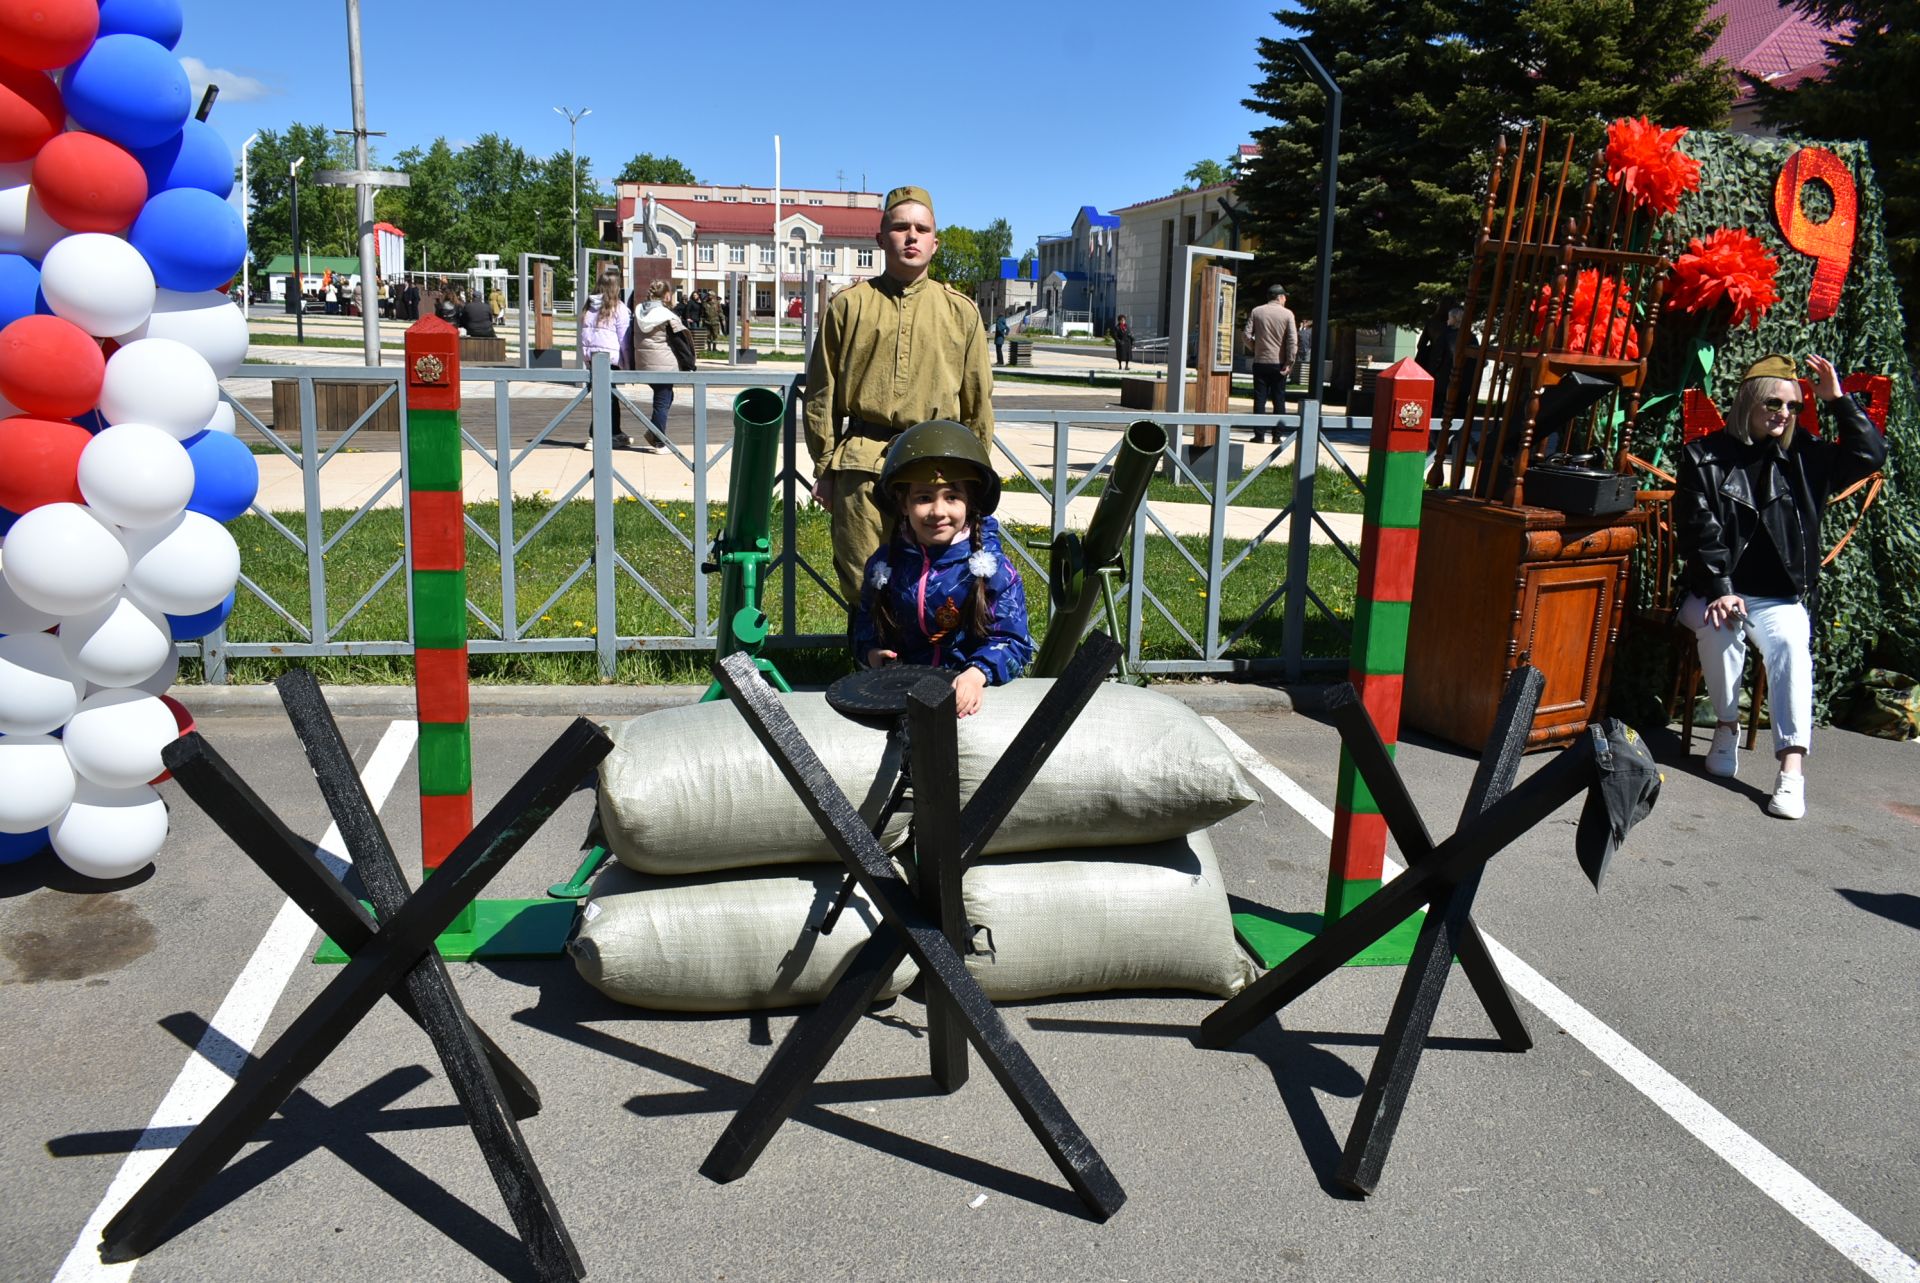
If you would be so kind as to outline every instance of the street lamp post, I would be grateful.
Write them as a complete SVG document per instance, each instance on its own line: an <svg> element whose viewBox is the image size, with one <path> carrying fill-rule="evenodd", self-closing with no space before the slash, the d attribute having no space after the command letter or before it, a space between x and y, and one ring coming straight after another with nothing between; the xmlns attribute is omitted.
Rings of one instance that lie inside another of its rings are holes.
<svg viewBox="0 0 1920 1283"><path fill-rule="evenodd" d="M570 128L570 146L572 257L574 312L577 324L581 294L578 213L577 127L578 121L591 114L591 108L584 108L576 113L564 107L555 106L553 110L567 118Z"/></svg>
<svg viewBox="0 0 1920 1283"><path fill-rule="evenodd" d="M304 275L301 270L301 245L299 225L299 169L306 157L302 156L294 159L290 166L290 174L292 182L292 232L295 286L296 342L304 345Z"/></svg>
<svg viewBox="0 0 1920 1283"><path fill-rule="evenodd" d="M242 171L241 183L242 195L243 240L250 239L250 190L248 160L249 150L261 135L256 131L245 140L242 147L241 167ZM250 313L251 302L250 281L250 253L243 260L242 313Z"/></svg>

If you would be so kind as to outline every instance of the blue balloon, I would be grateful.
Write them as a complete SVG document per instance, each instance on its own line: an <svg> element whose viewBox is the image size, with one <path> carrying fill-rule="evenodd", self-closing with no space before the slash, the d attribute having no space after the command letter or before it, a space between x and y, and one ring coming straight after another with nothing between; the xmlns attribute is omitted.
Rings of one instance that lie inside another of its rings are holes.
<svg viewBox="0 0 1920 1283"><path fill-rule="evenodd" d="M197 188L174 188L150 198L128 232L128 239L146 260L159 287L184 292L200 292L220 289L239 272L245 255L245 229L238 211L218 196Z"/></svg>
<svg viewBox="0 0 1920 1283"><path fill-rule="evenodd" d="M178 0L101 0L98 36L129 34L146 37L169 49L175 48L181 36L184 23L182 7Z"/></svg>
<svg viewBox="0 0 1920 1283"><path fill-rule="evenodd" d="M170 614L166 616L172 638L177 641L199 640L222 625L234 608L237 590L233 590L213 608L190 616L178 616Z"/></svg>
<svg viewBox="0 0 1920 1283"><path fill-rule="evenodd" d="M50 311L40 291L40 270L31 260L14 253L0 254L0 329L25 316Z"/></svg>
<svg viewBox="0 0 1920 1283"><path fill-rule="evenodd" d="M85 55L65 69L60 82L66 110L81 126L131 149L154 147L179 132L191 111L191 87L182 65L166 47L143 35L117 34L100 37Z"/></svg>
<svg viewBox="0 0 1920 1283"><path fill-rule="evenodd" d="M223 523L233 520L248 509L258 491L259 473L257 462L246 444L230 433L208 431L200 434L185 445L194 473L194 484L187 508Z"/></svg>
<svg viewBox="0 0 1920 1283"><path fill-rule="evenodd" d="M19 518L19 514L0 506L0 536L6 535Z"/></svg>
<svg viewBox="0 0 1920 1283"><path fill-rule="evenodd" d="M26 833L14 833L0 832L0 866L23 862L50 848L50 830L45 826Z"/></svg>
<svg viewBox="0 0 1920 1283"><path fill-rule="evenodd" d="M133 152L147 174L149 197L172 188L197 188L210 192L224 200L230 195L235 183L234 159L225 142L210 124L190 118L178 134L153 147Z"/></svg>

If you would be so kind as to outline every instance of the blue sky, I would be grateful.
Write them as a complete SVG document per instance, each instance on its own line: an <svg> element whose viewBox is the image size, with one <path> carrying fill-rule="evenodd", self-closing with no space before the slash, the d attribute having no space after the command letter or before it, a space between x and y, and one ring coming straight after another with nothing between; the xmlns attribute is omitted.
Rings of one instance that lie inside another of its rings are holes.
<svg viewBox="0 0 1920 1283"><path fill-rule="evenodd" d="M1083 202L1107 209L1176 191L1185 170L1202 157L1225 159L1263 120L1239 104L1256 74L1255 39L1281 33L1270 4L1111 2L1087 7L1046 4L797 5L735 0L686 5L546 3L496 0L364 0L361 19L370 129L388 131L375 146L384 157L442 135L457 143L493 131L538 155L567 149L569 128L554 106L593 109L579 126L579 148L603 183L636 151L672 154L709 182L772 184L774 133L780 133L787 185L878 190L909 181L929 188L942 222L975 226L1006 216L1019 247L1066 227ZM184 0L186 27L177 52L208 69L223 91L210 119L236 150L251 131L297 122L351 125L343 0ZM611 12L622 15L588 27L582 19Z"/></svg>

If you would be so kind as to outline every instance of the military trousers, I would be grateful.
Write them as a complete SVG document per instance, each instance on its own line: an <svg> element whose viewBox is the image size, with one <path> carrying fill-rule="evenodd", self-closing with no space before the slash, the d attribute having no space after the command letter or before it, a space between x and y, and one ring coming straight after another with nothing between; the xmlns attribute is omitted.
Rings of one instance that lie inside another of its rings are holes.
<svg viewBox="0 0 1920 1283"><path fill-rule="evenodd" d="M834 563L841 589L850 610L858 607L862 577L866 563L888 538L890 527L889 519L876 502L877 477L871 473L834 470L829 473L832 487L831 530Z"/></svg>

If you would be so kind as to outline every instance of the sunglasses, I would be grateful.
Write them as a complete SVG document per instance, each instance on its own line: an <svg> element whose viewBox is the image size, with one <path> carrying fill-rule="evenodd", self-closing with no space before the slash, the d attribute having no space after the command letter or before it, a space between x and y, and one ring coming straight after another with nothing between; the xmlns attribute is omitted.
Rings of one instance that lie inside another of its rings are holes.
<svg viewBox="0 0 1920 1283"><path fill-rule="evenodd" d="M1799 400L1790 401L1777 397L1770 397L1762 400L1761 404L1763 409L1769 413L1777 413L1784 410L1791 415L1798 416L1803 408L1803 402Z"/></svg>

